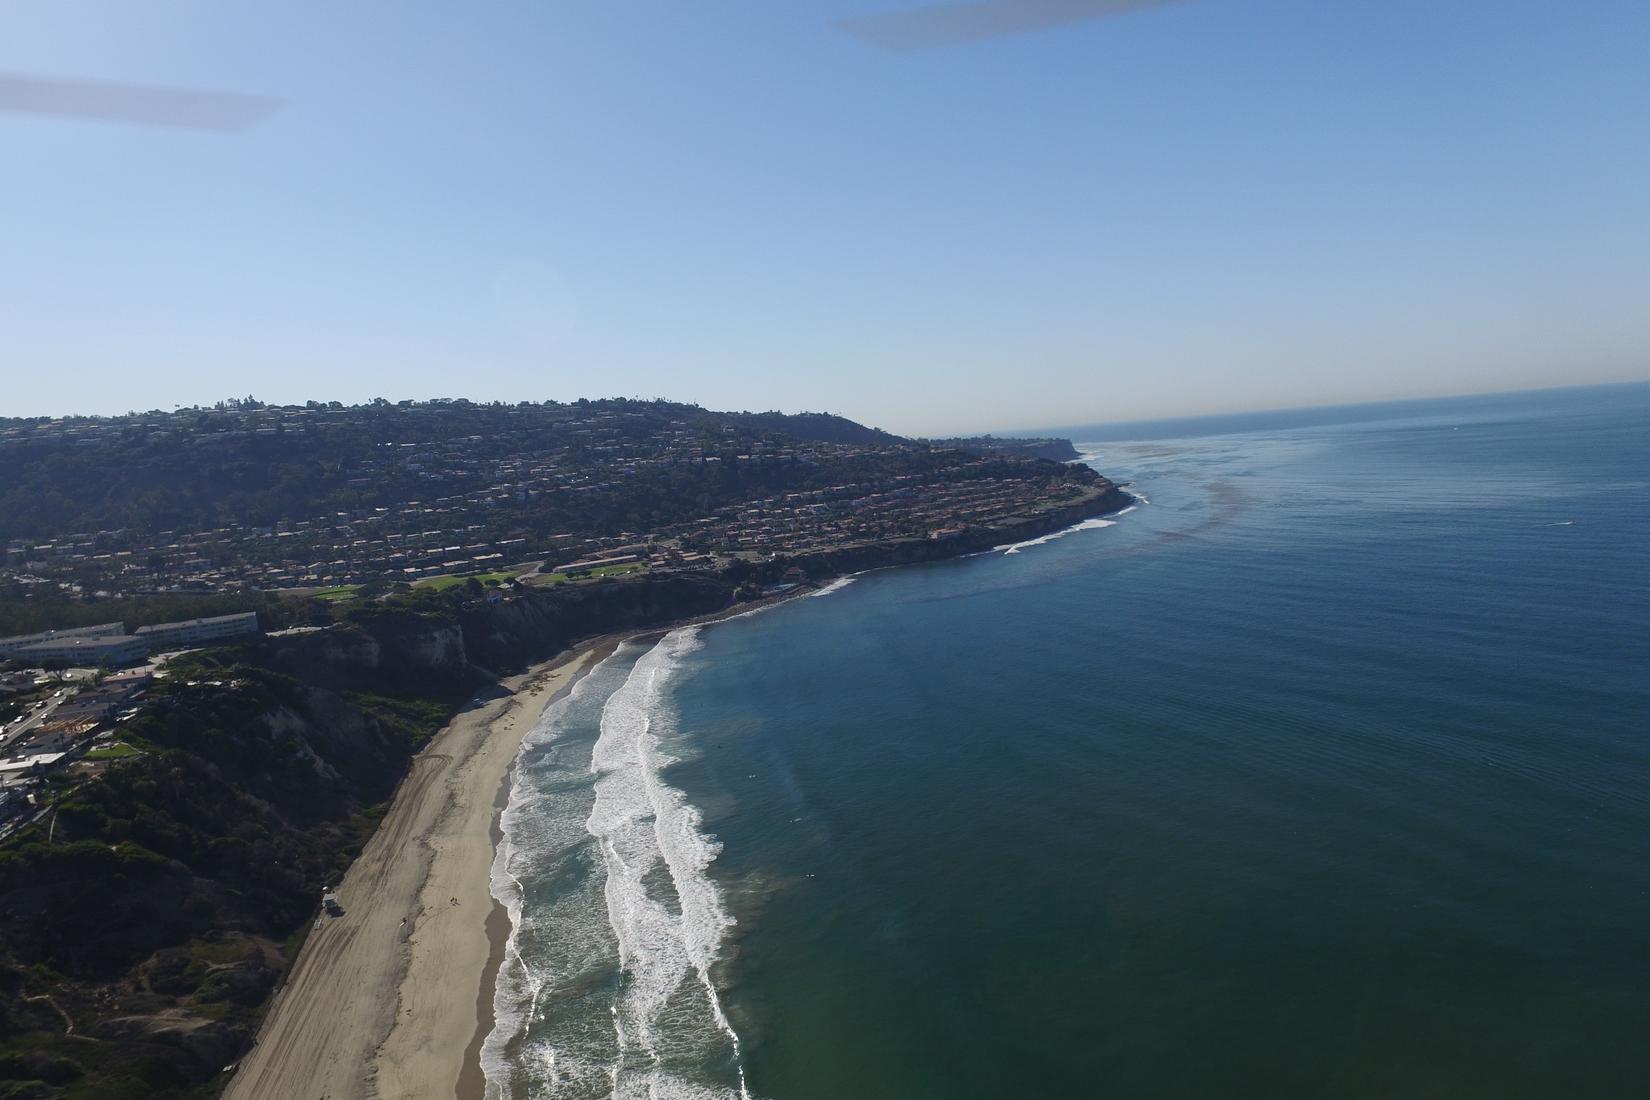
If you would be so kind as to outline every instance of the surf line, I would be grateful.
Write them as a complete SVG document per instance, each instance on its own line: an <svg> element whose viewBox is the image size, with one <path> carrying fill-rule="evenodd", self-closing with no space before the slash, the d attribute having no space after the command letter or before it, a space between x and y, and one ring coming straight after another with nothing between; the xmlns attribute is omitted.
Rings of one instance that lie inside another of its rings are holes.
<svg viewBox="0 0 1650 1100"><path fill-rule="evenodd" d="M490 878L490 893L495 904L503 907L508 927L501 950L492 990L492 1023L482 1042L478 1057L484 1080L485 1097L510 1096L510 1049L537 1016L541 1000L550 992L548 976L539 974L521 951L520 938L526 922L526 887L516 873L518 852L516 837L527 809L529 791L525 763L531 752L561 737L565 721L576 702L590 692L599 672L617 658L618 643L597 646L595 656L569 688L548 703L523 741L506 777L503 804L495 824L495 849Z"/></svg>
<svg viewBox="0 0 1650 1100"><path fill-rule="evenodd" d="M661 769L672 761L659 747L670 727L664 689L686 655L700 646L697 626L674 630L637 661L625 683L605 703L591 761L596 795L586 829L597 841L608 873L604 894L625 980L611 1010L619 1048L613 1071L616 1093L622 1092L630 1055L646 1058L649 1094L674 1077L659 1048L682 1018L668 1011L670 1001L691 973L702 990L709 1019L700 1018L722 1036L732 1056L741 1100L749 1100L741 1040L726 1014L711 975L728 928L734 923L707 872L721 846L702 831L699 811L661 778ZM679 905L675 914L647 889L648 874L663 863Z"/></svg>

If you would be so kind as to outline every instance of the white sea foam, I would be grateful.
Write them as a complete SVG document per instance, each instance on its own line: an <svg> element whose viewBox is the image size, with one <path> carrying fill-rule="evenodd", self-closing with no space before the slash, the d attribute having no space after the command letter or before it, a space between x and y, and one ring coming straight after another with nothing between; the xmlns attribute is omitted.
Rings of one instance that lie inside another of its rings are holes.
<svg viewBox="0 0 1650 1100"><path fill-rule="evenodd" d="M809 594L810 598L826 596L840 590L853 582L860 574L851 574L837 578L814 592Z"/></svg>
<svg viewBox="0 0 1650 1100"><path fill-rule="evenodd" d="M993 551L1000 551L1005 554L1016 554L1027 548L1042 545L1078 531L1106 528L1115 525L1115 520L1103 518L1092 518L1034 539L995 547Z"/></svg>
<svg viewBox="0 0 1650 1100"><path fill-rule="evenodd" d="M672 760L660 746L673 730L663 691L683 656L700 646L697 627L673 631L636 663L626 683L607 700L590 764L595 775L595 801L585 827L598 843L606 868L605 900L624 976L611 1015L619 1050L611 1071L614 1097L747 1096L739 1038L724 1013L710 973L732 920L706 870L719 852L719 844L702 831L699 812L659 774ZM737 1090L707 1088L684 1078L682 1068L730 1062L737 1077Z"/></svg>
<svg viewBox="0 0 1650 1100"><path fill-rule="evenodd" d="M539 793L524 767L529 755L559 738L573 709L594 690L606 660L580 678L566 695L547 706L521 745L515 762L507 805L500 818L501 839L491 868L491 895L506 908L511 925L493 995L494 1025L484 1041L480 1059L486 1082L486 1100L507 1096L511 1069L506 1052L510 1043L521 1035L538 1014L540 1001L557 975L531 963L522 949L523 934L532 932L536 916L525 911L526 891L520 879L548 856L589 840L582 827L584 815L549 812L554 794ZM552 1080L562 1072L550 1050L538 1053L549 1062L544 1076ZM591 946L599 952L599 941Z"/></svg>
<svg viewBox="0 0 1650 1100"><path fill-rule="evenodd" d="M764 614L785 605L792 598L810 598L832 594L850 583L862 574L856 573L837 578L816 591L798 594L794 597L767 603L739 612L711 620L701 625L708 626ZM699 627L683 628L697 630Z"/></svg>

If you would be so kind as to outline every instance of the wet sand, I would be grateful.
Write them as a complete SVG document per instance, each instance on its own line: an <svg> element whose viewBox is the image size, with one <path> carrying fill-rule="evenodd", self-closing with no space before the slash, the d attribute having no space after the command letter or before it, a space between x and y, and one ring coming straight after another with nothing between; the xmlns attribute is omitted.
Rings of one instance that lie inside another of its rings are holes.
<svg viewBox="0 0 1650 1100"><path fill-rule="evenodd" d="M344 916L325 920L311 933L250 1050L224 1093L225 1100L410 1100L423 1097L481 1100L486 1090L478 1053L493 1024L492 993L511 927L506 910L491 895L491 870L512 767L522 743L547 705L626 640L650 641L682 626L714 622L809 594L808 587L648 630L593 638L478 695L415 759L384 820L337 889Z"/></svg>
<svg viewBox="0 0 1650 1100"><path fill-rule="evenodd" d="M616 643L603 638L579 646L476 697L414 761L382 823L337 888L344 913L312 931L247 1056L223 1095L230 1100L348 1100L359 1097L449 1097L464 1094L481 1096L479 1068L464 1074L477 1034L489 1027L497 950L509 925L494 915L489 883L500 794L518 750L545 706Z"/></svg>

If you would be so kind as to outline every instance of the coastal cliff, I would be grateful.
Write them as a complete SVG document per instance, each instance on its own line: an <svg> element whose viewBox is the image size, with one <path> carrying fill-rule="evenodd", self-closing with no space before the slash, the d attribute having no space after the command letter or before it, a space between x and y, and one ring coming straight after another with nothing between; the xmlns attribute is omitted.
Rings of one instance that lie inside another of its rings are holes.
<svg viewBox="0 0 1650 1100"><path fill-rule="evenodd" d="M208 1097L221 1085L221 1069L244 1052L276 982L298 952L321 887L337 881L373 830L418 750L486 680L469 664L459 624L431 617L391 613L178 659L121 735L129 756L83 764L54 778L43 794L56 809L0 846L0 1097Z"/></svg>
<svg viewBox="0 0 1650 1100"><path fill-rule="evenodd" d="M869 569L936 561L1036 537L1127 507L1132 498L1098 475L1067 502L988 524L786 558L738 561L718 571L663 573L523 590L492 602L455 592L439 601L392 599L338 612L335 622L178 658L121 737L137 754L98 764L54 788L57 809L0 846L0 1097L206 1097L219 1091L222 1068L244 1052L276 986L302 944L322 888L335 883L366 842L423 744L480 692L496 691L497 678L596 635L653 629L732 608L800 566L814 582Z"/></svg>
<svg viewBox="0 0 1650 1100"><path fill-rule="evenodd" d="M777 583L791 566L801 567L815 583L870 569L934 562L1034 538L1122 509L1133 499L1101 477L1077 500L1031 514L920 538L890 540L818 553L775 557L763 562L738 562L719 571L650 575L528 592L493 604L465 605L458 613L465 650L476 663L495 670L514 669L561 651L582 637L632 629L647 629L726 610L754 587Z"/></svg>
<svg viewBox="0 0 1650 1100"><path fill-rule="evenodd" d="M494 605L463 606L457 614L468 651L477 663L498 671L518 668L559 652L583 637L633 629L645 629L719 611L735 603L739 581L723 572L713 573L686 573L608 580L582 585L565 585L526 593Z"/></svg>
<svg viewBox="0 0 1650 1100"><path fill-rule="evenodd" d="M995 546L1037 538L1091 519L1120 511L1130 505L1133 499L1109 481L1102 480L1083 499L1024 516L1013 517L993 524L969 527L925 539L905 539L786 559L786 565L797 564L817 579L891 566L926 563L991 549Z"/></svg>

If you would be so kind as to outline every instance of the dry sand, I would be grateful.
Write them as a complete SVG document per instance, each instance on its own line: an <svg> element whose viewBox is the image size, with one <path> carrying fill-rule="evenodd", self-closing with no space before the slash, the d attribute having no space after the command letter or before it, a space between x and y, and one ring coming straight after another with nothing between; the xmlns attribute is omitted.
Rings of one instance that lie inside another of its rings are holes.
<svg viewBox="0 0 1650 1100"><path fill-rule="evenodd" d="M483 1089L475 1054L491 1020L491 992L497 965L488 936L501 937L509 923L490 895L490 872L504 781L523 739L548 703L615 643L610 639L587 644L477 697L414 761L385 818L337 889L344 915L325 919L310 935L249 1052L223 1095L230 1100L350 1100L354 1098L479 1097Z"/></svg>
<svg viewBox="0 0 1650 1100"><path fill-rule="evenodd" d="M592 639L478 697L416 757L385 818L338 888L343 917L326 919L311 933L244 1060L224 1093L225 1100L481 1100L486 1086L479 1065L479 1047L493 1023L492 995L509 927L507 912L491 897L490 876L511 764L545 706L627 638L616 634ZM714 622L802 596L812 589L770 597L630 635L629 640L655 639L681 626Z"/></svg>

